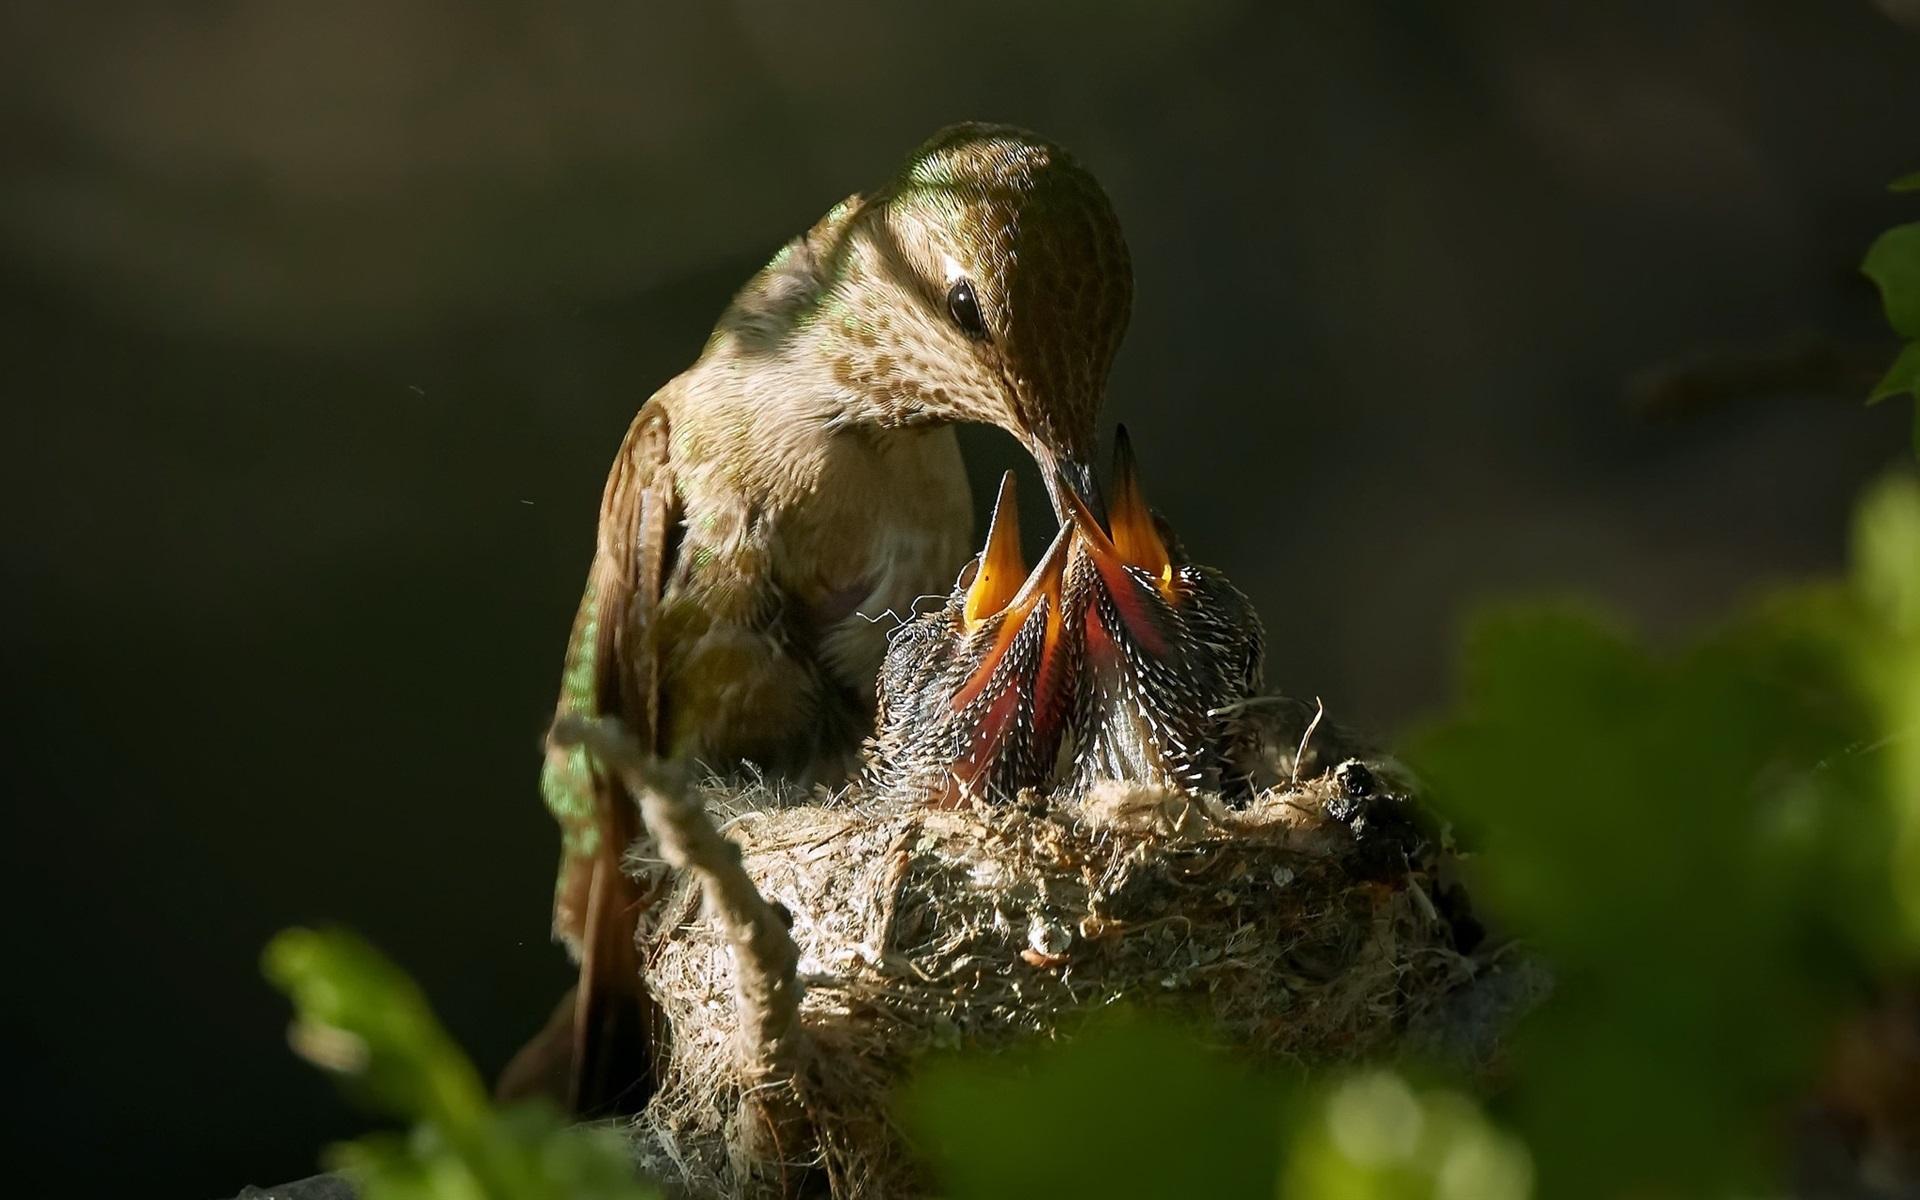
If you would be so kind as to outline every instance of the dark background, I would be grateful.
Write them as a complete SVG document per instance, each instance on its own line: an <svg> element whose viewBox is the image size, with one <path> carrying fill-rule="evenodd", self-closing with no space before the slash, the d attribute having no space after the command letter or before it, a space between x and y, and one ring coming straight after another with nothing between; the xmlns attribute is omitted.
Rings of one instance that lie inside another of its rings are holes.
<svg viewBox="0 0 1920 1200"><path fill-rule="evenodd" d="M1884 183L1920 165L1920 14L1907 0L1619 5L1514 3L789 5L762 0L677 8L588 0L532 8L352 0L326 5L9 5L0 32L0 360L4 390L11 976L11 1161L84 1195L140 1180L157 1196L210 1197L308 1172L320 1146L361 1124L284 1045L285 1004L257 979L258 948L286 923L337 919L362 929L418 974L454 1030L491 1071L543 1014L569 974L545 934L555 836L534 792L537 755L608 460L634 408L693 357L727 297L778 245L952 119L1025 123L1072 147L1107 183L1133 243L1139 295L1111 401L1140 443L1150 493L1201 557L1227 569L1266 614L1275 686L1325 700L1334 719L1388 733L1442 700L1457 619L1476 599L1526 589L1591 593L1659 632L1703 620L1758 584L1835 567L1855 489L1901 453L1906 413L1857 405L1892 346L1856 265L1874 232L1914 214ZM967 439L981 482L1014 458L1010 442L987 433Z"/></svg>

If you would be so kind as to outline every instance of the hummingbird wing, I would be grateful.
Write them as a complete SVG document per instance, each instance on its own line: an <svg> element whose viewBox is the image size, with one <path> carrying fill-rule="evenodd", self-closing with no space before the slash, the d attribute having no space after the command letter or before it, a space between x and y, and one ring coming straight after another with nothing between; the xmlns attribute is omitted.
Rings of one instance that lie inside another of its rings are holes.
<svg viewBox="0 0 1920 1200"><path fill-rule="evenodd" d="M554 931L579 961L579 982L546 1027L503 1072L499 1089L503 1095L562 1090L572 1110L582 1114L635 1108L645 1091L634 1086L647 1075L656 1016L640 978L634 930L647 898L621 868L622 857L643 832L637 808L616 777L599 770L580 747L559 745L549 736L541 779L542 796L562 827L563 849L554 902ZM617 716L647 745L660 748L660 672L654 620L670 572L680 514L669 457L669 413L658 395L637 414L616 457L603 493L596 552L569 642L556 718Z"/></svg>

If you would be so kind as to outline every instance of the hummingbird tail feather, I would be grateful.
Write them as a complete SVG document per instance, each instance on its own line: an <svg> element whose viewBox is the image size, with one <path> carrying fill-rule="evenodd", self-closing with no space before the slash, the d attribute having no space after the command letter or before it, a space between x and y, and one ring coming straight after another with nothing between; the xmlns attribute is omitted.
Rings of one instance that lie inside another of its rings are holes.
<svg viewBox="0 0 1920 1200"><path fill-rule="evenodd" d="M569 1108L582 1116L638 1112L649 1094L655 1008L642 981L635 941L636 921L643 901L638 888L620 869L616 855L598 857L593 867L571 1024Z"/></svg>
<svg viewBox="0 0 1920 1200"><path fill-rule="evenodd" d="M542 782L549 804L568 831L555 895L554 932L578 961L579 976L538 1035L513 1057L495 1088L502 1100L541 1095L581 1116L637 1112L648 1097L658 1013L641 979L635 935L646 902L639 886L622 871L622 857L640 833L639 814L617 779L595 772L579 748L551 744Z"/></svg>
<svg viewBox="0 0 1920 1200"><path fill-rule="evenodd" d="M579 978L558 1003L543 1028L513 1056L495 1084L496 1098L506 1102L542 1097L583 1118L638 1113L650 1095L659 1014L642 981L634 935L642 899L638 887L621 873L612 854L570 864L587 881L580 913L583 923L573 941L579 956Z"/></svg>
<svg viewBox="0 0 1920 1200"><path fill-rule="evenodd" d="M495 1099L502 1103L514 1103L541 1097L557 1105L566 1104L571 1090L571 1058L576 989L569 989L556 1006L542 1029L516 1052L499 1075L494 1088Z"/></svg>

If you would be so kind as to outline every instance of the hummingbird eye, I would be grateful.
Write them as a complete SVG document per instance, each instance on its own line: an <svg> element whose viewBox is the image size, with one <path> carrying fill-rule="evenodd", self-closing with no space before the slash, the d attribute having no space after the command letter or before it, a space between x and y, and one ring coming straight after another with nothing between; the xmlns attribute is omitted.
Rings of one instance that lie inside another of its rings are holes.
<svg viewBox="0 0 1920 1200"><path fill-rule="evenodd" d="M952 285L947 296L948 311L951 318L968 336L977 340L986 340L988 333L972 284L969 280L961 278Z"/></svg>

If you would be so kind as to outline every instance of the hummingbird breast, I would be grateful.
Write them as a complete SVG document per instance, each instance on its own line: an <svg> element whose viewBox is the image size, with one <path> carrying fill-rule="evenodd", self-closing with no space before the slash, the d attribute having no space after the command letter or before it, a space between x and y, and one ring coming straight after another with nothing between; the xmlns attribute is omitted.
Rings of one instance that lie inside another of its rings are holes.
<svg viewBox="0 0 1920 1200"><path fill-rule="evenodd" d="M926 596L944 596L968 553L972 525L970 495L956 438L948 427L893 431L851 430L834 433L781 477L779 486L721 497L710 486L689 509L705 515L686 522L675 574L661 611L668 745L722 769L747 761L770 773L804 781L835 782L851 768L872 721L875 679L890 635Z"/></svg>
<svg viewBox="0 0 1920 1200"><path fill-rule="evenodd" d="M803 590L819 641L822 662L841 684L854 690L870 713L876 676L891 633L930 598L943 598L969 555L972 522L970 493L957 442L950 427L842 436L847 445L830 454L829 470L848 485L822 488L833 497L807 510L793 541L797 586Z"/></svg>

